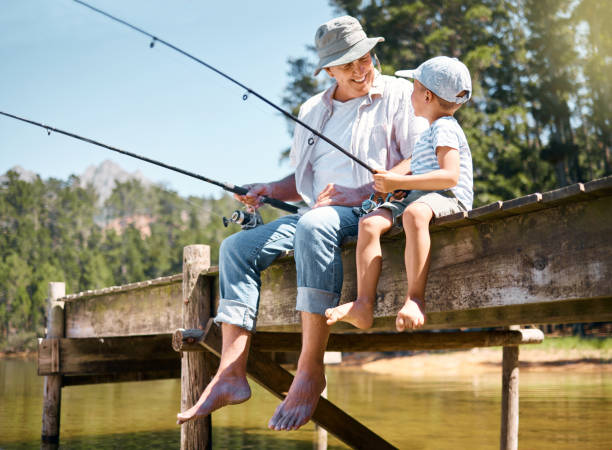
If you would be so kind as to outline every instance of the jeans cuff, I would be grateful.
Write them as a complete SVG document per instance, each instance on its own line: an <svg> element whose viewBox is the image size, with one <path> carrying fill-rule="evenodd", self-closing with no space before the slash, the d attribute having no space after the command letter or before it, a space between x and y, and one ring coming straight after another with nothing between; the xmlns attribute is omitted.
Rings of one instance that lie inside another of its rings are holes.
<svg viewBox="0 0 612 450"><path fill-rule="evenodd" d="M326 309L334 307L338 305L340 297L340 295L336 293L314 288L306 287L298 287L297 291L296 310L315 314L324 315Z"/></svg>
<svg viewBox="0 0 612 450"><path fill-rule="evenodd" d="M226 323L238 326L254 333L256 324L256 311L247 305L237 300L220 299L217 311L217 315L214 319L214 323Z"/></svg>

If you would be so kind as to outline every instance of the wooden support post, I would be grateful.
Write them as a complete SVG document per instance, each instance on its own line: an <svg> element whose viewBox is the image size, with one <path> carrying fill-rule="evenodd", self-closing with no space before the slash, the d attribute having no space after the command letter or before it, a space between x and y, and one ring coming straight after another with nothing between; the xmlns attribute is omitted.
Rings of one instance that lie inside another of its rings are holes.
<svg viewBox="0 0 612 450"><path fill-rule="evenodd" d="M209 280L199 274L210 268L210 247L205 245L191 245L184 248L183 257L183 289L182 322L184 327L203 329L211 315L211 300ZM181 412L194 405L213 376L209 359L205 353L190 353L182 353L181 362ZM211 416L206 416L190 421L181 426L181 450L212 449L212 429Z"/></svg>
<svg viewBox="0 0 612 450"><path fill-rule="evenodd" d="M501 423L500 450L518 450L519 404L519 346L512 347L503 347L502 376L502 400Z"/></svg>
<svg viewBox="0 0 612 450"><path fill-rule="evenodd" d="M61 401L61 397L62 375L58 373L44 377L44 393L42 419L41 449L57 449L59 444ZM64 306L63 302L57 300L65 296L65 283L61 282L50 282L48 289L49 294L48 299L47 334L47 339L58 339L64 337ZM53 365L59 373L59 352L56 351L52 361L55 363ZM52 347L57 350L59 346L53 345Z"/></svg>
<svg viewBox="0 0 612 450"><path fill-rule="evenodd" d="M326 429L315 423L315 441L313 446L313 450L327 450L328 446L328 434ZM321 395L322 398L327 398L327 376L326 379L326 386L323 391Z"/></svg>

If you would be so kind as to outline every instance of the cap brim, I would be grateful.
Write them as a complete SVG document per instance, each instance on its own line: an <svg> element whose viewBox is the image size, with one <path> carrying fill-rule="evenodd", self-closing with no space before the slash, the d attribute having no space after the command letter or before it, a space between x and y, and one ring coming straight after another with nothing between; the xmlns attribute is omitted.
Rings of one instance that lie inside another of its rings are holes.
<svg viewBox="0 0 612 450"><path fill-rule="evenodd" d="M376 37L374 38L367 38L360 41L348 49L331 55L320 61L314 73L315 77L324 68L350 63L360 58L373 49L379 42L386 40L382 37Z"/></svg>
<svg viewBox="0 0 612 450"><path fill-rule="evenodd" d="M413 70L400 70L395 72L395 75L401 77L414 79L416 74L416 69L411 69Z"/></svg>

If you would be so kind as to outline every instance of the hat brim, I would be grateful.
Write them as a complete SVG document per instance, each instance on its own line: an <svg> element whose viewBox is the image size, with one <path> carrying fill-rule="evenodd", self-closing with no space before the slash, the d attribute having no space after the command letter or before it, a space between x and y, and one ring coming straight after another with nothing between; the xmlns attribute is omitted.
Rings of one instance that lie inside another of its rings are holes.
<svg viewBox="0 0 612 450"><path fill-rule="evenodd" d="M359 59L375 47L380 42L386 40L382 37L375 37L373 38L366 38L360 41L349 48L328 56L320 61L314 73L315 77L324 68L346 64Z"/></svg>
<svg viewBox="0 0 612 450"><path fill-rule="evenodd" d="M400 70L395 72L395 75L401 77L406 78L415 79L416 73L416 69L411 69L413 70Z"/></svg>

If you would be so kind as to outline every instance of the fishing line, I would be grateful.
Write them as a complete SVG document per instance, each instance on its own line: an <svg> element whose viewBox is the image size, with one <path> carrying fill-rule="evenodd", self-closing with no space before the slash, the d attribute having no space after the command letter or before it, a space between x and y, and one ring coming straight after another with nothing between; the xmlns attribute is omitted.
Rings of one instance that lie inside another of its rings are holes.
<svg viewBox="0 0 612 450"><path fill-rule="evenodd" d="M149 46L153 48L158 42L204 66L245 90L242 97L246 101L252 95L258 98L262 101L278 111L286 117L300 125L338 150L373 174L378 172L370 166L344 149L339 145L318 131L314 129L287 111L235 79L213 66L187 52L156 36L123 20L80 0L73 0L77 3L88 8L93 11L151 38ZM314 145L314 140L312 137L307 140L309 145Z"/></svg>
<svg viewBox="0 0 612 450"><path fill-rule="evenodd" d="M248 189L228 183L220 182L189 171L176 167L130 152L108 145L92 139L37 122L4 112L0 111L0 114L44 129L46 130L48 135L54 132L61 134L101 147L162 167L220 187L225 190L240 195L244 195L248 193ZM296 206L273 198L263 196L261 201L282 210L292 213L297 213L298 209Z"/></svg>

